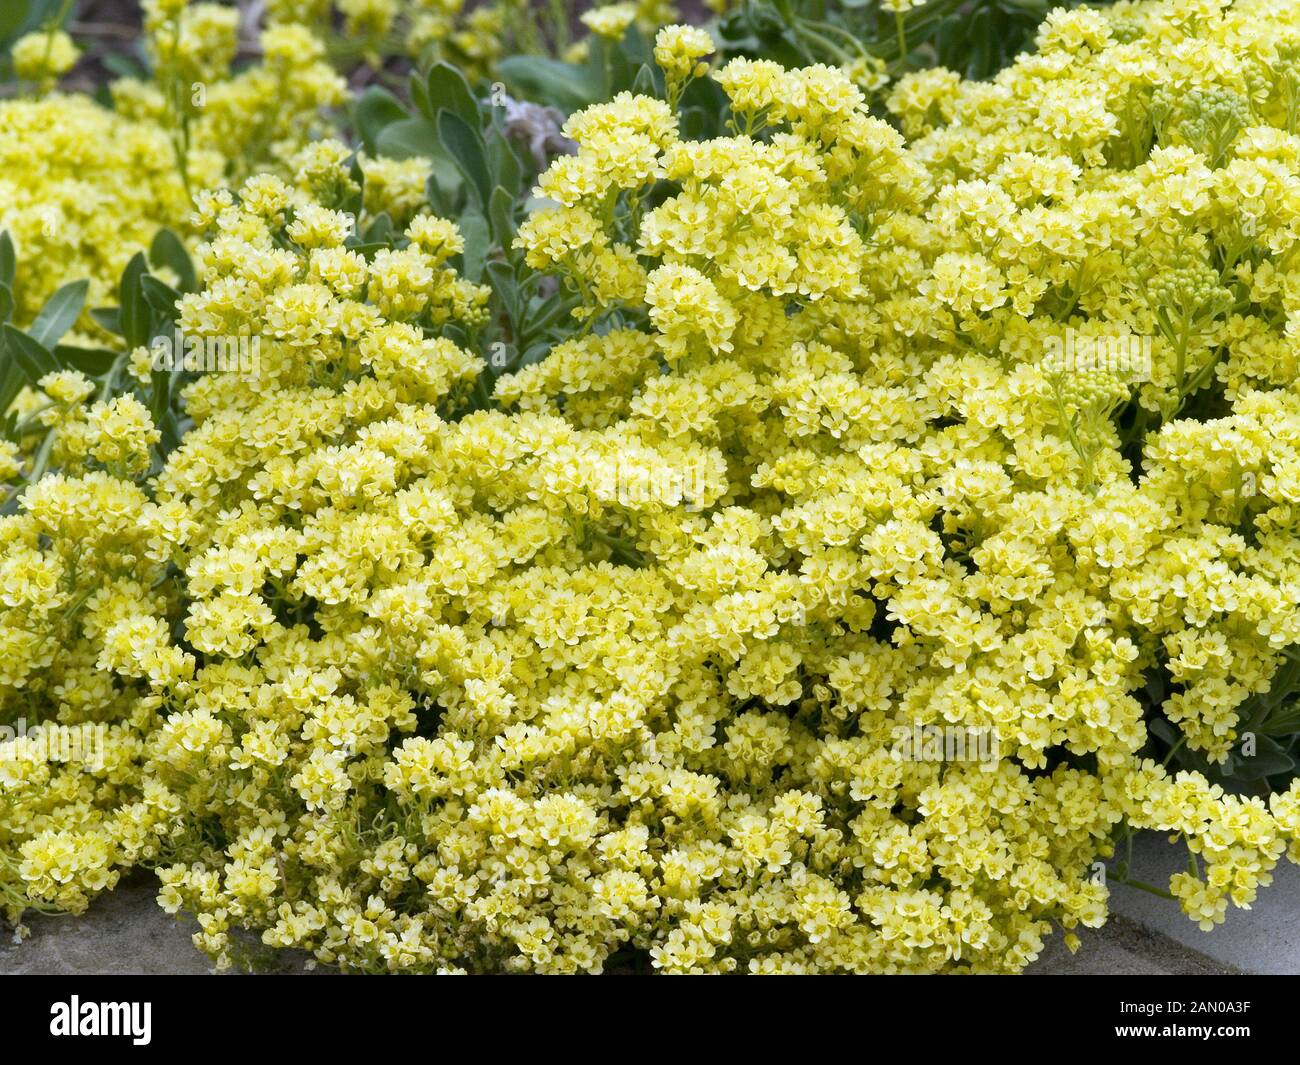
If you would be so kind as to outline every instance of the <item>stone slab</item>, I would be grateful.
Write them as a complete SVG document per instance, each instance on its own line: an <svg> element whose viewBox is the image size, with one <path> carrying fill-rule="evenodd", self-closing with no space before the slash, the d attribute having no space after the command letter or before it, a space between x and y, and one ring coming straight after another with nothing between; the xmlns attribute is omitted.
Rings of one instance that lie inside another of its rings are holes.
<svg viewBox="0 0 1300 1065"><path fill-rule="evenodd" d="M79 917L30 915L24 923L32 930L24 941L16 944L11 930L5 927L0 942L0 974L55 975L90 974L125 975L182 975L205 974L212 970L209 960L191 943L194 922L170 916L156 904L157 883L152 877L138 876L118 884L117 888L95 900L87 912Z"/></svg>
<svg viewBox="0 0 1300 1065"><path fill-rule="evenodd" d="M1300 867L1283 858L1273 873L1273 885L1261 889L1250 911L1230 907L1224 923L1209 932L1203 932L1183 914L1176 903L1124 885L1112 884L1111 911L1135 924L1162 935L1218 963L1249 973L1300 975ZM1149 833L1135 839L1133 877L1165 889L1172 874L1186 868L1188 854L1183 844L1170 844L1164 835Z"/></svg>

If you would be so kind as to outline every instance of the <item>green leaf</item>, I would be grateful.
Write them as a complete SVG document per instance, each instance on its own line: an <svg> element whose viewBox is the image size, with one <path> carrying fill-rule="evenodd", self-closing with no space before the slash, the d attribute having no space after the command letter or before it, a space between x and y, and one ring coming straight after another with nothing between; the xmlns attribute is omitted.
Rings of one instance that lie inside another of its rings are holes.
<svg viewBox="0 0 1300 1065"><path fill-rule="evenodd" d="M491 223L492 235L497 245L505 249L509 248L515 232L514 217L515 198L504 188L498 185L492 192L489 205L489 216Z"/></svg>
<svg viewBox="0 0 1300 1065"><path fill-rule="evenodd" d="M477 210L469 210L459 218L459 225L464 239L465 249L462 254L463 262L462 274L467 280L478 283L482 277L487 253L491 243L490 229L486 218Z"/></svg>
<svg viewBox="0 0 1300 1065"><path fill-rule="evenodd" d="M573 298L559 291L544 299L536 299L530 303L526 325L529 334L538 334L550 329L566 315L573 304Z"/></svg>
<svg viewBox="0 0 1300 1065"><path fill-rule="evenodd" d="M1154 668L1145 675L1145 690L1152 703L1158 706L1164 703L1167 694L1167 686L1165 674L1159 668Z"/></svg>
<svg viewBox="0 0 1300 1065"><path fill-rule="evenodd" d="M351 215L355 220L361 213L364 202L364 173L361 167L358 155L354 152L349 158L348 163L349 177L356 187L343 200L338 209Z"/></svg>
<svg viewBox="0 0 1300 1065"><path fill-rule="evenodd" d="M380 86L371 86L355 100L352 109L352 119L367 152L377 154L378 136L388 126L407 118L406 110L393 94Z"/></svg>
<svg viewBox="0 0 1300 1065"><path fill-rule="evenodd" d="M481 134L457 115L444 109L438 113L438 128L442 145L476 194L480 206L486 209L490 199L492 185Z"/></svg>
<svg viewBox="0 0 1300 1065"><path fill-rule="evenodd" d="M11 288L6 284L0 284L0 323L8 322L11 318L15 307L15 303Z"/></svg>
<svg viewBox="0 0 1300 1065"><path fill-rule="evenodd" d="M711 116L699 108L682 108L680 124L683 137L690 140L704 140L710 127Z"/></svg>
<svg viewBox="0 0 1300 1065"><path fill-rule="evenodd" d="M14 359L10 356L6 345L0 339L0 413L7 412L13 401L21 390L25 382L25 376Z"/></svg>
<svg viewBox="0 0 1300 1065"><path fill-rule="evenodd" d="M345 246L348 250L356 252L368 261L372 260L377 252L381 250L391 250L391 243L386 241L382 242L373 242L367 243L356 237L349 237L345 242Z"/></svg>
<svg viewBox="0 0 1300 1065"><path fill-rule="evenodd" d="M456 165L439 146L438 155L431 157L432 169L430 183L436 187L439 200L444 207L439 213L448 216L454 213L454 206L459 200L465 181ZM431 198L431 204L436 201Z"/></svg>
<svg viewBox="0 0 1300 1065"><path fill-rule="evenodd" d="M612 94L612 86L614 82L612 67L612 61L615 50L612 44L604 37L592 34L588 48L584 68L587 74L598 87L598 91L601 99L608 99Z"/></svg>
<svg viewBox="0 0 1300 1065"><path fill-rule="evenodd" d="M525 367L541 362L549 353L552 347L551 343L547 341L541 341L530 346L519 359L515 369L517 371Z"/></svg>
<svg viewBox="0 0 1300 1065"><path fill-rule="evenodd" d="M152 392L150 403L150 413L155 425L160 424L170 408L171 387L173 375L166 371L154 371L151 375Z"/></svg>
<svg viewBox="0 0 1300 1065"><path fill-rule="evenodd" d="M83 279L63 285L50 297L28 330L31 337L48 350L52 350L75 323L84 306L89 283Z"/></svg>
<svg viewBox="0 0 1300 1065"><path fill-rule="evenodd" d="M29 9L30 5L19 2L14 2L0 7L0 38L16 34L24 25L30 13Z"/></svg>
<svg viewBox="0 0 1300 1065"><path fill-rule="evenodd" d="M59 369L59 365L54 355L40 343L20 330L9 324L4 324L3 329L6 350L10 352L29 383L34 386L42 377Z"/></svg>
<svg viewBox="0 0 1300 1065"><path fill-rule="evenodd" d="M1284 708L1274 712L1269 715L1262 730L1271 736L1288 736L1300 732L1300 700Z"/></svg>
<svg viewBox="0 0 1300 1065"><path fill-rule="evenodd" d="M147 264L143 253L136 253L129 262L123 273L119 286L119 310L122 335L130 349L145 345L149 338L151 315L149 306L145 297L141 280L147 272Z"/></svg>
<svg viewBox="0 0 1300 1065"><path fill-rule="evenodd" d="M195 270L187 250L177 235L169 229L163 228L158 231L151 244L149 252L149 262L155 268L166 267L176 274L181 292L193 292L198 290L198 282Z"/></svg>
<svg viewBox="0 0 1300 1065"><path fill-rule="evenodd" d="M422 118L409 118L388 125L379 133L376 146L379 154L396 159L403 159L420 156L431 157L441 152L437 131L432 122Z"/></svg>
<svg viewBox="0 0 1300 1065"><path fill-rule="evenodd" d="M511 143L503 135L492 138L488 145L488 161L495 185L517 192L522 186L523 167Z"/></svg>
<svg viewBox="0 0 1300 1065"><path fill-rule="evenodd" d="M426 80L413 71L409 78L409 86L411 98L418 112L432 122L435 113L430 107L429 94Z"/></svg>
<svg viewBox="0 0 1300 1065"><path fill-rule="evenodd" d="M1295 767L1295 760L1276 741L1267 736L1256 735L1256 753L1249 758L1234 751L1232 775L1237 778L1251 780L1283 773L1291 773Z"/></svg>
<svg viewBox="0 0 1300 1065"><path fill-rule="evenodd" d="M633 95L658 96L659 92L654 71L649 65L643 64L638 71L633 83L632 89Z"/></svg>
<svg viewBox="0 0 1300 1065"><path fill-rule="evenodd" d="M653 50L650 43L636 22L631 22L627 28L619 44L619 50L633 70L644 64L653 63Z"/></svg>
<svg viewBox="0 0 1300 1065"><path fill-rule="evenodd" d="M622 42L592 36L588 53L587 64L588 74L594 83L600 86L601 99L607 99L620 92L630 89L642 60L630 58L636 49L636 40L640 32L630 25Z"/></svg>
<svg viewBox="0 0 1300 1065"><path fill-rule="evenodd" d="M0 284L12 288L16 273L16 254L12 240L7 230L0 232Z"/></svg>
<svg viewBox="0 0 1300 1065"><path fill-rule="evenodd" d="M513 269L506 263L499 261L491 261L486 264L487 273L491 284L505 310L512 327L512 331L517 333L522 309L518 284Z"/></svg>
<svg viewBox="0 0 1300 1065"><path fill-rule="evenodd" d="M169 406L163 415L159 427L161 435L160 444L161 452L166 455L179 446L183 433L177 421L174 410Z"/></svg>
<svg viewBox="0 0 1300 1065"><path fill-rule="evenodd" d="M391 246L395 231L391 217L385 212L381 212L371 223L362 236L362 243L373 244L384 246Z"/></svg>
<svg viewBox="0 0 1300 1065"><path fill-rule="evenodd" d="M425 193L427 201L435 214L445 217L452 213L447 205L455 198L445 195L436 170L430 173L425 186ZM460 184L459 173L452 169L455 180L455 188L459 190Z"/></svg>
<svg viewBox="0 0 1300 1065"><path fill-rule="evenodd" d="M151 309L166 318L174 320L176 315L176 308L180 298L180 294L160 279L150 274L146 274L141 277L142 294Z"/></svg>
<svg viewBox="0 0 1300 1065"><path fill-rule="evenodd" d="M458 168L443 149L433 123L422 118L403 120L386 127L379 136L378 148L380 154L399 159L422 157L429 159L432 167L430 182L437 190L439 197L430 196L430 202L445 210L447 204L454 203L459 195L463 182Z"/></svg>
<svg viewBox="0 0 1300 1065"><path fill-rule="evenodd" d="M512 55L497 64L498 75L514 95L553 105L566 112L576 111L595 103L600 97L600 84L587 69L546 57L531 55Z"/></svg>
<svg viewBox="0 0 1300 1065"><path fill-rule="evenodd" d="M120 308L114 307L92 308L90 314L94 321L107 331L115 335L122 336L122 329Z"/></svg>
<svg viewBox="0 0 1300 1065"><path fill-rule="evenodd" d="M54 355L62 365L67 365L91 377L100 377L109 371L117 357L116 353L110 350L89 348L60 344L54 350Z"/></svg>
<svg viewBox="0 0 1300 1065"><path fill-rule="evenodd" d="M478 128L480 120L478 105L465 78L458 69L443 60L434 64L430 69L427 77L428 107L431 114L435 116L440 109L445 109L455 114L471 128Z"/></svg>

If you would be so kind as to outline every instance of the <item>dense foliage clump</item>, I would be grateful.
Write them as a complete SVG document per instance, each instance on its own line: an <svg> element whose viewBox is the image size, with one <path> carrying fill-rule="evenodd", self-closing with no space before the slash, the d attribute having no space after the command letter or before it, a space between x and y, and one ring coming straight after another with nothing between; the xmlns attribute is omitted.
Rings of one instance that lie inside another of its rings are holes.
<svg viewBox="0 0 1300 1065"><path fill-rule="evenodd" d="M197 942L223 966L238 957L240 930L356 970L597 972L639 956L665 972L1009 972L1035 959L1049 931L1099 925L1133 831L1153 828L1185 842L1190 865L1167 890L1202 928L1251 903L1284 853L1300 861L1300 785L1288 784L1300 626L1300 402L1293 334L1300 317L1300 5L1150 0L1048 15L1030 52L985 82L932 67L864 88L860 69L741 56L710 66L714 40L698 26L662 29L639 87L574 113L526 208L490 175L530 180L499 124L478 130L473 103L432 115L458 171L367 156L329 139L278 144L265 167L201 164L158 182L195 193L196 274L127 265L120 314L80 325L122 341L103 389L88 368L54 366L13 401L23 426L2 457L16 512L0 519L0 713L108 731L106 758L63 762L23 738L0 763L0 897L13 920L29 907L78 910L133 864L157 868L164 907L198 914ZM256 372L193 374L176 397L165 392L132 305L196 338L258 338ZM981 757L936 756L917 738L958 732L987 742ZM31 106L90 116L93 105L58 99L0 106L0 135ZM173 126L145 112L84 120L136 123L146 145ZM718 130L686 128L711 93L725 105ZM163 199L121 206L142 227ZM99 246L142 240L135 227Z"/></svg>

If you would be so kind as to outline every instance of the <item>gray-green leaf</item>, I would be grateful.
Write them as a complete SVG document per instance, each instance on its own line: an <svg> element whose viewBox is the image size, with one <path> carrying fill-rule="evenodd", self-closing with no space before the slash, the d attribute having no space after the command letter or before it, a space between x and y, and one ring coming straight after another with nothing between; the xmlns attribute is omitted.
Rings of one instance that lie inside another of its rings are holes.
<svg viewBox="0 0 1300 1065"><path fill-rule="evenodd" d="M12 354L18 366L30 384L34 386L47 374L58 370L59 366L56 357L40 343L10 324L4 324L3 329L6 349Z"/></svg>
<svg viewBox="0 0 1300 1065"><path fill-rule="evenodd" d="M188 252L178 236L169 229L163 228L158 231L151 244L149 254L149 261L154 268L167 267L177 275L180 291L185 292L197 291L198 287L197 276Z"/></svg>
<svg viewBox="0 0 1300 1065"><path fill-rule="evenodd" d="M30 336L45 348L52 350L75 323L84 306L88 289L88 281L83 279L69 283L59 288L48 300L29 329Z"/></svg>
<svg viewBox="0 0 1300 1065"><path fill-rule="evenodd" d="M0 284L12 288L16 273L16 254L12 240L7 230L0 233Z"/></svg>
<svg viewBox="0 0 1300 1065"><path fill-rule="evenodd" d="M486 210L489 203L492 186L481 133L453 112L443 109L438 113L438 131L442 145L475 192L480 206Z"/></svg>

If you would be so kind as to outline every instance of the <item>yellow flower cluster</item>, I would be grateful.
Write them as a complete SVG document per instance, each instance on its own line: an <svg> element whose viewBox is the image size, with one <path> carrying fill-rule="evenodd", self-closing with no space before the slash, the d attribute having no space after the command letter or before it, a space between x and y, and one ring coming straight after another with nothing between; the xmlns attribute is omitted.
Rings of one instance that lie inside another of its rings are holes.
<svg viewBox="0 0 1300 1065"><path fill-rule="evenodd" d="M126 261L163 227L183 229L191 207L188 191L213 188L262 168L287 173L293 156L320 134L319 110L343 102L344 83L322 59L322 47L304 25L276 24L261 36L262 61L232 74L238 12L229 6L156 2L147 5L147 41L155 69L154 80L121 79L112 85L113 111L81 95L0 101L0 231L9 230L21 263L16 282L17 322L25 325L60 284L85 277L92 281L87 306L108 304ZM376 193L390 171L409 202L412 182L422 189L421 162L406 164L405 178L390 161L374 168ZM24 38L18 58L30 54L43 63L48 33ZM63 34L56 33L50 56L68 66Z"/></svg>
<svg viewBox="0 0 1300 1065"><path fill-rule="evenodd" d="M67 33L61 30L25 34L12 45L11 58L15 73L19 78L47 87L72 68L81 54Z"/></svg>
<svg viewBox="0 0 1300 1065"><path fill-rule="evenodd" d="M159 866L164 907L198 914L197 942L224 966L237 957L237 930L362 971L601 971L636 953L664 972L1010 972L1036 958L1049 931L1103 922L1108 890L1094 870L1134 828L1183 838L1194 860L1169 886L1189 916L1207 928L1253 899L1284 852L1300 859L1300 785L1266 799L1235 794L1146 758L1151 677L1171 690L1160 709L1189 748L1219 762L1262 721L1241 719L1300 645L1300 394L1292 345L1300 294L1299 2L1151 0L1050 15L1034 53L985 84L934 71L901 80L889 101L904 133L874 115L845 72L735 59L713 75L733 106L728 137L687 139L668 103L628 93L572 117L564 130L579 146L545 173L517 247L580 297L575 335L495 386L495 408L472 400L488 292L455 274L461 234L416 203L413 180L389 174L405 235L387 251L352 248L336 192L349 181L339 145L304 149L288 172L199 197L201 289L181 301L187 335L261 337L260 374L202 376L184 396L194 425L157 475L145 475L154 426L132 398L93 400L70 374L42 382L65 435L57 465L0 524L0 712L108 728L103 760L68 764L17 740L0 758L0 899L12 917L29 905L76 909L134 862ZM656 47L670 79L697 75L707 41L673 30ZM985 736L991 758L926 757L919 729ZM1114 414L1123 404L1142 425L1136 454Z"/></svg>
<svg viewBox="0 0 1300 1065"><path fill-rule="evenodd" d="M538 190L555 205L532 216L519 235L531 267L559 272L609 330L501 383L501 400L655 446L717 447L729 465L724 501L754 522L746 566L717 557L709 586L749 596L798 575L783 599L799 635L746 619L688 627L690 651L720 665L732 697L812 712L823 743L831 716L845 716L853 738L880 752L898 725L958 726L993 731L1024 794L1026 843L964 823L934 842L925 769L906 766L890 785L892 808L872 831L929 839L929 854L894 880L855 858L870 883L977 888L1006 935L1032 942L1047 915L1070 927L1102 912L1084 870L1109 852L1115 825L1179 833L1204 866L1171 885L1188 913L1204 925L1251 901L1291 837L1265 805L1139 760L1147 737L1139 692L1151 671L1165 670L1174 690L1161 707L1191 748L1221 762L1251 727L1241 710L1269 686L1300 640L1294 464L1300 413L1285 276L1300 268L1300 179L1291 98L1300 9L1174 1L1050 15L1037 49L988 83L965 83L939 70L904 78L889 100L909 140L869 115L861 92L840 72L736 59L715 75L732 102L737 137L684 142L660 102L627 96L578 116L565 128L580 150L552 167ZM970 877L939 858L960 839L986 855L1027 845L1046 865ZM639 515L615 530L647 562L688 549ZM1111 414L1136 394L1146 454L1126 452ZM990 774L940 774L937 787L983 796L1009 768ZM1178 415L1214 385L1226 395L1220 416L1192 420ZM809 771L798 743L780 766L780 787L795 787ZM682 515L682 530L698 538L709 519ZM1000 949L964 955L981 966L1009 956ZM1006 892L1028 874L1036 879L1027 895Z"/></svg>
<svg viewBox="0 0 1300 1065"><path fill-rule="evenodd" d="M209 3L182 4L163 0L148 0L145 5L146 44L154 70L150 80L121 79L111 85L115 110L129 117L171 130L180 164L197 188L214 188L225 179L237 182L257 170L282 169L290 156L327 130L319 115L321 109L343 104L346 84L325 59L325 46L306 23L278 22L267 25L259 35L260 62L232 70L238 42L239 13L235 8Z"/></svg>
<svg viewBox="0 0 1300 1065"><path fill-rule="evenodd" d="M388 57L399 54L422 61L447 60L473 80L495 78L497 62L511 54L549 54L580 62L590 47L586 37L573 42L573 31L579 24L592 35L618 40L633 23L649 36L677 15L673 0L643 0L590 5L551 0L538 5L523 0L317 0L267 0L266 17L269 23L297 23L310 26L328 26L337 12L339 31L330 42L331 56L342 68L361 60L381 68Z"/></svg>
<svg viewBox="0 0 1300 1065"><path fill-rule="evenodd" d="M166 133L157 126L130 121L79 95L0 101L0 231L8 230L21 260L14 293L19 324L27 324L54 290L67 281L90 278L90 306L114 302L110 296L127 261L142 246L146 246L161 226L173 226L185 218L189 206Z"/></svg>
<svg viewBox="0 0 1300 1065"><path fill-rule="evenodd" d="M22 736L0 745L0 906L14 920L27 908L81 911L93 895L117 882L118 869L156 856L161 839L177 826L181 800L154 781L142 778L146 736L161 725L159 687L193 675L194 657L172 646L163 617L176 590L162 581L169 561L167 536L178 516L176 509L156 506L136 484L94 467L76 475L47 475L24 494L24 514L0 520L0 705L6 725L16 721L75 729L84 742L67 747ZM108 464L123 465L118 453L133 451L130 436L151 433L146 414L126 398L89 408L82 438L88 451L107 449ZM104 435L126 429L121 437Z"/></svg>
<svg viewBox="0 0 1300 1065"><path fill-rule="evenodd" d="M473 379L481 362L445 341L426 339L420 322L480 322L487 291L459 280L444 262L463 246L454 226L422 214L408 228L410 247L366 259L343 245L353 221L312 201L307 190L348 191L347 150L325 141L300 155L294 186L264 175L245 183L238 203L229 192L201 195L198 216L214 236L200 257L211 286L186 300L183 327L194 335L227 335L256 323L265 330L260 377L200 380L187 401L198 424L147 494L139 485L158 435L145 408L131 394L90 403L90 382L68 370L42 378L46 424L59 426L54 455L61 472L42 478L23 495L21 515L0 520L4 562L0 570L0 706L9 718L105 729L91 757L77 757L21 739L0 747L0 903L14 920L28 907L80 911L90 896L116 882L119 867L180 853L202 830L187 814L203 806L190 775L232 728L209 710L225 704L224 685L201 661L246 653L281 624L259 592L297 557L299 532L270 523L255 537L272 559L269 570L241 545L233 555L216 541L235 532L222 508L237 496L249 507L253 491L330 493L341 505L350 490L374 501L377 486L404 473L438 423L437 406ZM316 533L325 552L307 579L312 594L335 599L353 579L328 530L349 525L345 505L322 508ZM384 718L410 700L389 682L366 703ZM263 722L244 742L245 770L260 765L258 743L279 743ZM382 560L385 548L355 521L356 550ZM301 459L272 422L282 415L303 434ZM313 776L324 749L302 766L303 792L328 786ZM171 628L174 616L185 616L185 650ZM188 560L185 580L167 579L168 568ZM246 439L246 469L228 448ZM223 501L221 484L234 473L234 496ZM225 452L224 474L209 459ZM322 681L303 676L311 691Z"/></svg>
<svg viewBox="0 0 1300 1065"><path fill-rule="evenodd" d="M338 36L332 42L333 57L342 63L363 59L379 67L389 55L402 54L412 58L432 54L455 62L461 68L476 75L486 75L503 53L503 39L511 16L524 13L519 0L497 0L487 3L468 4L466 0L281 0L268 0L265 13L268 23L330 26L335 12L341 17Z"/></svg>

